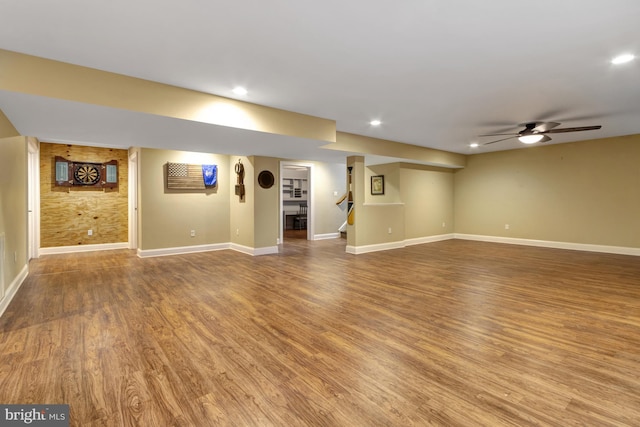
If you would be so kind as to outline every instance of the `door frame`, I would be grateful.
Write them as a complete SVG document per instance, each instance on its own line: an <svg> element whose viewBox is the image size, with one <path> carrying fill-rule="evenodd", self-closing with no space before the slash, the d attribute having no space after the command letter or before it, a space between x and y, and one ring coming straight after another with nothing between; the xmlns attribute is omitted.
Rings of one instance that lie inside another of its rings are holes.
<svg viewBox="0 0 640 427"><path fill-rule="evenodd" d="M313 187L313 171L314 165L308 162L294 161L288 161L280 160L279 181L278 187L279 189L279 237L278 241L280 244L284 243L284 227L283 223L284 203L282 193L283 171L289 166L294 166L298 168L302 167L306 168L307 176L307 183L308 187L307 200L308 209L307 216L307 240L314 240L315 233L314 232L314 208L315 204Z"/></svg>
<svg viewBox="0 0 640 427"><path fill-rule="evenodd" d="M138 250L138 223L139 219L138 214L138 174L139 158L138 151L130 148L128 158L128 201L129 205L128 214L128 235L129 249Z"/></svg>
<svg viewBox="0 0 640 427"><path fill-rule="evenodd" d="M27 235L27 259L39 258L40 238L40 146L39 142L36 138L28 137L27 140L28 152L28 156L27 213L28 217L27 220L28 226Z"/></svg>

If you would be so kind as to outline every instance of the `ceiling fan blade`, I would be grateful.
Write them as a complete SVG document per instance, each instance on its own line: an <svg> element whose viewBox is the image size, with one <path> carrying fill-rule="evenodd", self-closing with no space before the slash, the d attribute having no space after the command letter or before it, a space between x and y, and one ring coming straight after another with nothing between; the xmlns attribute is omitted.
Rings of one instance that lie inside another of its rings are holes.
<svg viewBox="0 0 640 427"><path fill-rule="evenodd" d="M487 145L503 141L514 138L515 138L519 135L514 135L516 136L510 136L510 137L497 140L489 142L482 144L483 145Z"/></svg>
<svg viewBox="0 0 640 427"><path fill-rule="evenodd" d="M541 122L538 124L533 129L533 131L540 132L545 132L560 125L562 123L556 122Z"/></svg>
<svg viewBox="0 0 640 427"><path fill-rule="evenodd" d="M479 137L496 136L517 136L520 134L516 133L499 133L495 134L490 134L478 135Z"/></svg>
<svg viewBox="0 0 640 427"><path fill-rule="evenodd" d="M546 131L542 132L538 132L543 134L550 133L563 133L570 132L583 131L596 130L601 129L602 126L598 125L599 126L591 126L575 127L567 128L553 129Z"/></svg>
<svg viewBox="0 0 640 427"><path fill-rule="evenodd" d="M542 139L538 142L543 143L551 140L550 136L544 135Z"/></svg>

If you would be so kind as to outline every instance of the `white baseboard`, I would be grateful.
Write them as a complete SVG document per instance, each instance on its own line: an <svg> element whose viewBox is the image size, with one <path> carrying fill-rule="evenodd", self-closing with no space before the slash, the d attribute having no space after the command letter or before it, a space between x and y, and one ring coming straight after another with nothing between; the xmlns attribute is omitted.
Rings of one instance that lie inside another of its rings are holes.
<svg viewBox="0 0 640 427"><path fill-rule="evenodd" d="M276 246L260 248L253 248L228 242L226 243L179 247L144 250L138 249L137 254L140 258L154 257L193 253L214 251L223 250L232 250L254 256L264 255L278 253L278 247Z"/></svg>
<svg viewBox="0 0 640 427"><path fill-rule="evenodd" d="M386 243L369 245L361 246L354 246L346 245L346 252L352 254L356 255L361 254L372 252L382 251L394 249L398 249L406 246L404 241L399 241L395 242L390 242Z"/></svg>
<svg viewBox="0 0 640 427"><path fill-rule="evenodd" d="M243 253L253 256L256 256L272 254L277 254L279 251L277 246L268 247L260 248L253 248L237 244L231 243L229 249Z"/></svg>
<svg viewBox="0 0 640 427"><path fill-rule="evenodd" d="M140 258L164 256L168 256L182 254L204 252L221 250L230 249L230 243L221 243L219 244L214 244L190 246L176 247L145 250L138 249L137 254Z"/></svg>
<svg viewBox="0 0 640 427"><path fill-rule="evenodd" d="M25 265L16 278L15 278L7 289L5 294L2 300L0 300L0 316L2 316L19 289L22 284L28 275L28 265Z"/></svg>
<svg viewBox="0 0 640 427"><path fill-rule="evenodd" d="M454 239L454 234L445 234L443 235L428 236L419 238L406 239L402 241L393 242L355 247L347 245L346 252L352 254L360 254L372 252L396 249L414 245L430 243L446 240Z"/></svg>
<svg viewBox="0 0 640 427"><path fill-rule="evenodd" d="M101 244L85 245L80 245L68 246L56 247L40 248L38 253L39 257L40 255L63 254L67 253L86 252L99 251L121 249L129 249L129 245L126 241L122 243Z"/></svg>
<svg viewBox="0 0 640 427"><path fill-rule="evenodd" d="M490 236L463 234L455 233L454 238L458 239L500 243L522 245L562 249L595 252L608 253L624 255L640 256L640 248L612 246L563 242L527 239Z"/></svg>
<svg viewBox="0 0 640 427"><path fill-rule="evenodd" d="M401 248L401 247L422 244L431 243L444 240L455 239L479 241L551 248L616 254L636 256L640 256L640 248L587 244L527 239L491 236L453 233L448 234L409 239L400 242L396 242L355 247L351 246L346 246L346 252L352 254L357 254Z"/></svg>
<svg viewBox="0 0 640 427"><path fill-rule="evenodd" d="M329 239L340 238L340 233L338 232L339 233L334 233L320 234L314 235L314 240L322 240Z"/></svg>
<svg viewBox="0 0 640 427"><path fill-rule="evenodd" d="M275 254L279 253L279 249L277 245L276 246L259 248L254 249L254 251L253 255L256 256L264 255Z"/></svg>
<svg viewBox="0 0 640 427"><path fill-rule="evenodd" d="M440 241L449 240L454 238L454 233L449 234L437 235L418 238L406 239L404 241L406 246L418 245L419 244L431 243Z"/></svg>

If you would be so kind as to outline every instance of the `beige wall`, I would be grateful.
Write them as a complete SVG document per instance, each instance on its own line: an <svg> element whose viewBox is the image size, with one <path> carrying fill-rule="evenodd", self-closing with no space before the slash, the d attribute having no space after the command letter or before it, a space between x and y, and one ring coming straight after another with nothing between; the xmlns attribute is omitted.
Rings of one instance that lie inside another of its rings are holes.
<svg viewBox="0 0 640 427"><path fill-rule="evenodd" d="M279 207L279 160L275 158L263 157L256 156L254 159L254 166L255 170L254 179L251 185L253 189L255 198L254 217L255 230L254 233L254 248L272 247L277 245L279 234L279 222L280 218ZM270 188L266 189L259 186L258 181L258 177L259 173L266 170L274 174L274 185Z"/></svg>
<svg viewBox="0 0 640 427"><path fill-rule="evenodd" d="M5 288L0 293L0 297L4 292L15 280L27 264L27 144L25 137L0 138L0 233L5 235L5 250L3 280Z"/></svg>
<svg viewBox="0 0 640 427"><path fill-rule="evenodd" d="M633 136L536 147L469 156L466 169L450 169L401 163L365 167L363 157L348 158L354 166L354 195L356 199L356 227L349 227L348 244L352 246L377 245L453 233L627 247L640 247L640 168L640 136ZM165 150L139 149L140 178L139 183L139 248L145 250L232 242L250 248L272 247L276 244L280 214L278 210L279 185L264 190L257 185L257 174L262 170L272 170L279 184L279 159L264 157L244 157L246 194L243 202L232 192L237 179L233 168L239 157ZM314 165L312 177L316 234L335 233L346 217L346 203L336 207L335 202L346 190L346 169L345 165L307 162ZM198 192L166 189L166 162L213 163L218 165L219 183L217 189ZM24 137L3 139L2 160L14 167L15 150L26 151ZM374 196L370 193L370 175L385 175L385 196ZM6 203L9 186L3 185L2 203ZM43 158L48 158L48 146L57 144L43 144ZM26 230L20 251L26 252ZM5 165L4 181L10 179ZM190 230L196 230L196 237L190 237ZM7 221L3 212L4 229Z"/></svg>
<svg viewBox="0 0 640 427"><path fill-rule="evenodd" d="M40 142L40 246L43 248L92 244L122 243L128 241L128 154L126 150ZM57 155L71 161L82 161L100 163L118 160L118 187L111 189L102 189L59 187L55 185L55 173L54 160ZM92 230L92 235L88 236L88 230Z"/></svg>
<svg viewBox="0 0 640 427"><path fill-rule="evenodd" d="M364 183L364 193L365 203L398 203L402 202L401 191L400 168L400 163L392 163L390 164L377 165L365 167ZM382 175L384 176L384 195L371 195L371 177Z"/></svg>
<svg viewBox="0 0 640 427"><path fill-rule="evenodd" d="M352 177L352 191L354 202L354 224L347 227L347 242L349 246L357 247L390 243L404 240L404 204L391 202L367 203L366 193L370 191L370 177L373 172L364 166L364 158L360 156L348 157L347 166L353 166ZM393 165L378 166L377 171L394 172L390 175L397 176L398 163Z"/></svg>
<svg viewBox="0 0 640 427"><path fill-rule="evenodd" d="M148 149L137 149L139 160L139 196L139 249L146 250L224 243L230 243L254 249L277 246L280 219L279 202L279 164L282 159L256 156L247 157ZM335 202L343 194L345 187L344 179L345 175L344 165L311 162L313 166L313 177L315 201L315 234L336 233L343 221L345 213ZM215 190L193 191L166 189L166 162L176 162L202 164L211 163L218 165L219 184ZM235 166L240 158L244 167L245 197L241 200L235 193L236 177ZM256 178L261 170L269 170L275 175L275 185L269 189L260 188ZM190 237L191 229L196 230L196 237ZM340 196L332 196L335 190Z"/></svg>
<svg viewBox="0 0 640 427"><path fill-rule="evenodd" d="M418 165L402 164L400 168L401 199L405 204L405 239L417 239L431 236L454 233L454 175L453 170L449 169Z"/></svg>
<svg viewBox="0 0 640 427"><path fill-rule="evenodd" d="M401 241L405 240L405 230L406 226L405 215L405 206L401 197L400 167L399 163L388 164L365 167L363 180L358 182L358 186L363 189L364 203L359 207L361 220L358 225L359 231L356 241L357 246L364 245L381 244ZM375 175L384 175L385 185L385 195L371 195L371 178Z"/></svg>
<svg viewBox="0 0 640 427"><path fill-rule="evenodd" d="M16 136L20 136L19 132L18 132L10 121L3 112L4 111L0 110L0 138L6 138Z"/></svg>
<svg viewBox="0 0 640 427"><path fill-rule="evenodd" d="M254 217L255 205L254 183L257 179L254 163L254 157L236 156L229 156L229 181L231 185L229 207L230 205L230 242L239 245L249 248L254 248L255 234L254 235L255 225ZM235 165L241 160L245 173L244 178L245 194L242 199L235 194L235 186L237 182L237 175L235 172Z"/></svg>
<svg viewBox="0 0 640 427"><path fill-rule="evenodd" d="M361 157L349 157L349 164L354 166L353 191L356 208L356 224L348 229L348 245L353 246L382 245L394 243L402 244L405 240L419 239L454 233L453 208L454 181L452 169L403 163L396 163L364 167ZM385 183L385 195L371 195L371 179L372 175L384 175Z"/></svg>
<svg viewBox="0 0 640 427"><path fill-rule="evenodd" d="M229 169L230 159L228 155L221 155L164 150L148 149L144 148L139 150L139 249L145 250L224 243L228 243L230 239L229 226L230 178L232 174ZM170 190L166 188L166 162L198 164L216 164L218 168L218 186L212 190L191 191L187 190ZM196 237L189 236L191 229L196 231Z"/></svg>
<svg viewBox="0 0 640 427"><path fill-rule="evenodd" d="M640 247L640 135L534 147L469 156L466 168L455 172L455 229L457 233L624 247ZM509 224L509 230L505 230L505 224Z"/></svg>
<svg viewBox="0 0 640 427"><path fill-rule="evenodd" d="M355 246L363 246L401 242L405 240L405 206L402 204L383 204L379 205L368 205L358 206L359 209L357 221L357 227L359 231L356 235Z"/></svg>

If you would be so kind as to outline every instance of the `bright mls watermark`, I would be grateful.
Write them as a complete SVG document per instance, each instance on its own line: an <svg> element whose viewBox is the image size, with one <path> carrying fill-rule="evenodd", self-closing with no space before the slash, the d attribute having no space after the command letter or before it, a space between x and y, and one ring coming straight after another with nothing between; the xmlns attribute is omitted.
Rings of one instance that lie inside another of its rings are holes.
<svg viewBox="0 0 640 427"><path fill-rule="evenodd" d="M64 404L48 405L4 405L0 404L0 426L20 426L31 425L41 427L69 427L69 405Z"/></svg>

